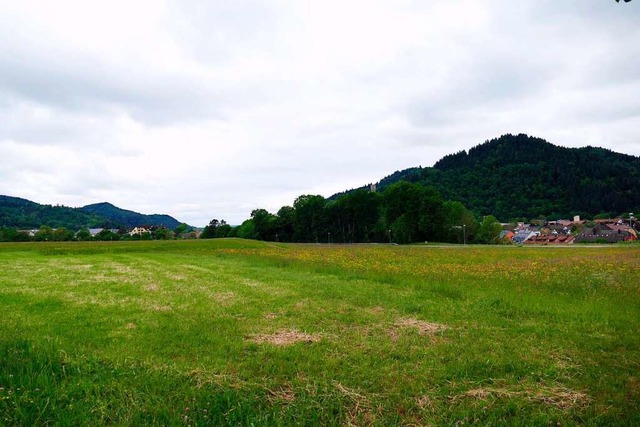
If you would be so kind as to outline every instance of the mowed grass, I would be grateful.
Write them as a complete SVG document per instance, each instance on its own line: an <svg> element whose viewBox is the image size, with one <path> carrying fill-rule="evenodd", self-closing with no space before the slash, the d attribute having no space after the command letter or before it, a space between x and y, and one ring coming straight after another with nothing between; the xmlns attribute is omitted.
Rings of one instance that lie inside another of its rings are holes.
<svg viewBox="0 0 640 427"><path fill-rule="evenodd" d="M0 425L564 425L640 425L640 245L546 248L511 247L435 247L291 245L226 239L209 241L159 242L0 244Z"/></svg>

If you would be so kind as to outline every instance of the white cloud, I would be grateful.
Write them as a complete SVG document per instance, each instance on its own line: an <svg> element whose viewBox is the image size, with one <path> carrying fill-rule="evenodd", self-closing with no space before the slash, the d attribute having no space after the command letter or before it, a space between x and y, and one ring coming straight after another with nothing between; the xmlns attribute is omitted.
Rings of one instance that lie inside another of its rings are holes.
<svg viewBox="0 0 640 427"><path fill-rule="evenodd" d="M238 224L259 206L274 211L306 193L330 194L377 180L401 168L431 165L443 155L470 147L501 134L525 132L564 146L598 145L640 156L638 101L640 97L639 3L530 0L516 2L459 0L431 2L402 1L241 1L237 2L177 1L96 2L27 0L16 2L0 0L0 151L0 193L28 198L39 202L77 206L103 201L146 213L167 213L195 225L205 225L213 216Z"/></svg>

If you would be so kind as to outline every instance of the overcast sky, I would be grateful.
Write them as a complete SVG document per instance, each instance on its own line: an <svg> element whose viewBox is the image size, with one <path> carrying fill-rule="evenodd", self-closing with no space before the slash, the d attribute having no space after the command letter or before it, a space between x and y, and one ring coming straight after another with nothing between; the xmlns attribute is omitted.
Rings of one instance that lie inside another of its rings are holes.
<svg viewBox="0 0 640 427"><path fill-rule="evenodd" d="M143 213L166 213L192 225L204 226L214 217L239 225L257 207L274 212L303 194L330 194L376 181L397 170L415 166L431 166L444 155L468 148L505 133L527 133L566 147L593 145L640 156L640 0L620 4L612 0L563 0L303 1L78 0L0 0L0 193L40 202L76 207L104 201Z"/></svg>

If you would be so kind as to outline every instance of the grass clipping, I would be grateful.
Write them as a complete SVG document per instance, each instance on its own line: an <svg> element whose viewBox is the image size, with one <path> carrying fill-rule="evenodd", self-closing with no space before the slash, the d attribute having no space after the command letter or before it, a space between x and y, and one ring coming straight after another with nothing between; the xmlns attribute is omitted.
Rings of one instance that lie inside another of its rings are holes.
<svg viewBox="0 0 640 427"><path fill-rule="evenodd" d="M316 334L309 334L295 330L280 330L271 334L259 334L252 337L251 341L258 344L269 344L277 346L286 346L301 342L304 343L312 343L320 341L321 336Z"/></svg>

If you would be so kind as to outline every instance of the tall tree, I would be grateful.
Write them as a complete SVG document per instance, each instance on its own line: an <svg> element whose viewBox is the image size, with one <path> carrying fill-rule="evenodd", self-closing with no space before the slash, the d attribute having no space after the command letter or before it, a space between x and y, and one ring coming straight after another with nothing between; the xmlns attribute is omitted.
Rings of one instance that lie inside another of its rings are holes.
<svg viewBox="0 0 640 427"><path fill-rule="evenodd" d="M443 241L447 235L443 205L443 201L440 195L434 187L428 186L423 189L421 196L419 227L425 239L435 241Z"/></svg>
<svg viewBox="0 0 640 427"><path fill-rule="evenodd" d="M294 237L294 241L301 242L310 242L319 241L324 231L324 209L326 202L323 196L317 195L303 195L296 198L293 206L295 210Z"/></svg>
<svg viewBox="0 0 640 427"><path fill-rule="evenodd" d="M76 239L79 241L87 241L92 240L92 236L88 228L86 227L81 228L76 234Z"/></svg>
<svg viewBox="0 0 640 427"><path fill-rule="evenodd" d="M254 209L251 214L251 218L254 226L255 238L259 240L265 240L270 241L275 240L277 217L270 213L264 209Z"/></svg>
<svg viewBox="0 0 640 427"><path fill-rule="evenodd" d="M476 221L472 213L466 209L462 203L454 201L447 201L443 203L444 220L443 225L443 230L447 233L443 240L443 241L451 243L462 243L471 241L475 235Z"/></svg>
<svg viewBox="0 0 640 427"><path fill-rule="evenodd" d="M391 235L391 240L398 243L408 243L423 240L420 228L420 213L422 201L422 196L424 192L424 187L418 184L401 181L390 186L383 192L383 208L384 222Z"/></svg>
<svg viewBox="0 0 640 427"><path fill-rule="evenodd" d="M479 243L490 244L494 244L499 243L499 236L502 230L502 227L500 223L495 217L491 215L486 215L480 225L477 235L476 239Z"/></svg>
<svg viewBox="0 0 640 427"><path fill-rule="evenodd" d="M209 223L204 229L202 233L201 234L200 238L204 239L215 238L217 234L217 230L219 226L227 224L225 220L220 220L213 218Z"/></svg>
<svg viewBox="0 0 640 427"><path fill-rule="evenodd" d="M275 235L275 240L278 241L289 242L293 241L295 229L296 214L295 209L291 206L283 206L278 210L277 215Z"/></svg>

